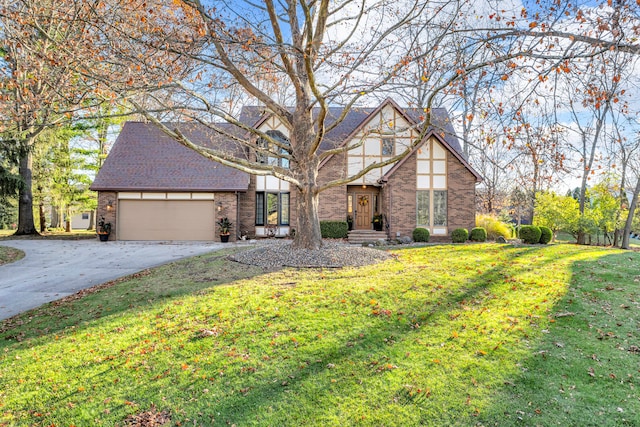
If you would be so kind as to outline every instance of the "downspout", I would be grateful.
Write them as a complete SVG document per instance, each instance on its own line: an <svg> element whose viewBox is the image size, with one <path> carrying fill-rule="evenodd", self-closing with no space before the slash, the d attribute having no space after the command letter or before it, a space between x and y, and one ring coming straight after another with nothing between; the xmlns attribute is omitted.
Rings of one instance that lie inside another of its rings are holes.
<svg viewBox="0 0 640 427"><path fill-rule="evenodd" d="M239 213L240 207L239 192L237 191L235 192L236 198L236 242L240 239L241 235L240 226L240 211Z"/></svg>

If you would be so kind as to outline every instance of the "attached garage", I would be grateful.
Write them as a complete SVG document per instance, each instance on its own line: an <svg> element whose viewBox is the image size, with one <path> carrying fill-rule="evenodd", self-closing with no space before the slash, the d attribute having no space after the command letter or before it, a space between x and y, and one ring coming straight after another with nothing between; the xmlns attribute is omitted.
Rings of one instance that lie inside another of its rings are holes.
<svg viewBox="0 0 640 427"><path fill-rule="evenodd" d="M119 198L118 205L117 234L119 240L193 240L210 241L214 240L215 224L215 212L212 193L209 200L193 200L189 193L180 196L190 198L183 200L167 199L164 193L147 195L143 193L140 195L149 197L164 198L156 200L141 198L133 199L130 192L123 195L130 198Z"/></svg>
<svg viewBox="0 0 640 427"><path fill-rule="evenodd" d="M109 240L176 241L221 241L216 221L226 216L233 224L230 241L235 241L239 232L238 225L238 196L248 191L250 175L245 172L217 163L182 145L164 133L152 123L126 122L90 189L98 192L97 217L112 225ZM224 147L233 153L239 148L234 145L228 146L228 137L196 123L180 123L180 131L195 144L207 147Z"/></svg>

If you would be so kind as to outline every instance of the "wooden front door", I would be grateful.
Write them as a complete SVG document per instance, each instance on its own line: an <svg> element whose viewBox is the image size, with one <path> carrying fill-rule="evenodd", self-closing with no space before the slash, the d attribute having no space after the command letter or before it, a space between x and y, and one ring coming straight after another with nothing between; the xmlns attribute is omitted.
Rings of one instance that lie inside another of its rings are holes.
<svg viewBox="0 0 640 427"><path fill-rule="evenodd" d="M356 203L355 207L356 211L355 220L355 229L360 230L367 229L371 229L372 207L373 199L372 194L368 193L356 193L355 198Z"/></svg>

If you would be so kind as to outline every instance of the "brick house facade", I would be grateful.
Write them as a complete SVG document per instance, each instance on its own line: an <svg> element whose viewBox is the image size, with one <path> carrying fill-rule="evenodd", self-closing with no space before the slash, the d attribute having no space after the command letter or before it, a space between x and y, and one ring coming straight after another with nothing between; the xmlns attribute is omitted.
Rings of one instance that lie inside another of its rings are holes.
<svg viewBox="0 0 640 427"><path fill-rule="evenodd" d="M150 124L127 122L91 188L99 192L98 215L113 225L110 240L187 240L220 240L215 231L215 219L226 216L234 223L231 239L289 235L296 227L296 190L292 185L275 177L250 175L211 161L174 141ZM388 99L376 108L355 109L327 135L320 150L333 148L347 144L356 148L329 157L321 164L318 175L319 185L352 175L373 162L382 162L410 147L411 151L402 160L372 171L348 184L332 187L319 194L319 219L345 221L350 215L356 229L371 229L373 214L383 216L387 237L410 236L416 226L428 228L435 241L448 239L452 230L461 227L469 229L475 225L475 186L481 179L462 155L459 143L444 110L434 109L432 113L437 126L423 136L417 128L422 111L403 109ZM275 118L256 107L245 107L241 121L286 139L289 131ZM188 137L201 145L212 144L205 131L192 128ZM238 154L256 160L255 153L245 152ZM333 116L338 117L341 109L334 109Z"/></svg>

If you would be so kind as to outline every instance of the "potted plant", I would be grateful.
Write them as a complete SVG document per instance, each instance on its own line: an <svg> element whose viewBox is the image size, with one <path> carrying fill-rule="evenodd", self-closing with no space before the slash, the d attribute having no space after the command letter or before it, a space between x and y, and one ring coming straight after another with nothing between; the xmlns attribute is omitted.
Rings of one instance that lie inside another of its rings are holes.
<svg viewBox="0 0 640 427"><path fill-rule="evenodd" d="M227 217L224 217L219 219L216 223L218 225L219 229L220 238L221 242L225 243L229 241L230 231L233 224L231 223Z"/></svg>
<svg viewBox="0 0 640 427"><path fill-rule="evenodd" d="M106 222L104 216L102 216L98 222L98 228L97 233L100 241L108 241L111 230L111 224L110 222Z"/></svg>
<svg viewBox="0 0 640 427"><path fill-rule="evenodd" d="M381 214L375 213L372 218L372 223L375 231L382 231L383 227L383 215Z"/></svg>
<svg viewBox="0 0 640 427"><path fill-rule="evenodd" d="M348 226L348 230L350 231L353 230L353 216L351 215L347 215L346 221Z"/></svg>

